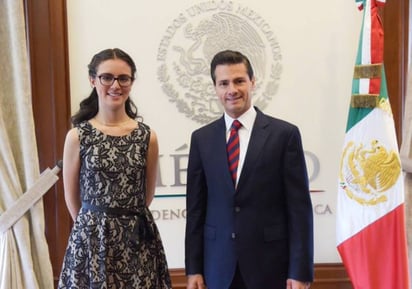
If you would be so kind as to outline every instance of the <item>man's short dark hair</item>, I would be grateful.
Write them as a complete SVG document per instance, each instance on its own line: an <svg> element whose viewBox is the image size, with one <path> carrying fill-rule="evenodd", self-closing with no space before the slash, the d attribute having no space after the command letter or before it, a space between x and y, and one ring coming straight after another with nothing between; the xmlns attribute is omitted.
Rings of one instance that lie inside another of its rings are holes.
<svg viewBox="0 0 412 289"><path fill-rule="evenodd" d="M216 80L215 71L217 65L226 65L244 63L246 67L248 75L250 79L253 79L254 75L253 69L249 60L246 56L241 53L237 51L229 50L225 50L217 53L213 58L211 62L211 67L210 71L211 75L214 85L216 84Z"/></svg>

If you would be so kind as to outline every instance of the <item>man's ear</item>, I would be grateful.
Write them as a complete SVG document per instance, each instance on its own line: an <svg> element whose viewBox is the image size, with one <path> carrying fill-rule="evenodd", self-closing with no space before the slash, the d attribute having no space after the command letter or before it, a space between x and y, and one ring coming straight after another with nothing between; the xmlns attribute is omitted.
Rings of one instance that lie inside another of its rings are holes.
<svg viewBox="0 0 412 289"><path fill-rule="evenodd" d="M253 76L251 82L252 82L252 86L254 90L255 88L256 82L255 77L256 76Z"/></svg>

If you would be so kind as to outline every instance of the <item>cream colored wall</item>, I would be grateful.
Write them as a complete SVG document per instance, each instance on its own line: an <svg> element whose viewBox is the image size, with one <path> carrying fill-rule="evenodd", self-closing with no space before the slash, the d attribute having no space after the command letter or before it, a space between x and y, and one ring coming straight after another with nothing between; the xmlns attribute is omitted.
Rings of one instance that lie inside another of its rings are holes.
<svg viewBox="0 0 412 289"><path fill-rule="evenodd" d="M275 37L282 57L277 60L281 67L278 91L272 94L264 112L297 124L301 130L305 150L320 161L318 165L311 159L307 160L310 174L315 174L314 170L320 169L311 183L311 189L322 191L311 195L315 211L315 262L340 262L335 243L335 223L338 168L345 130L353 70L362 13L358 11L354 1L328 0L306 1L268 1L264 0L214 1L167 0L151 1L119 0L69 0L67 4L68 13L70 74L73 111L77 109L79 101L90 93L90 86L87 79L87 65L94 54L103 49L111 47L120 47L132 56L138 66L138 78L131 94L145 120L159 135L162 179L165 187L158 187L157 195L173 195L186 193L184 186L174 187L176 169L172 155L187 154L191 132L202 125L181 112L168 93L161 87L164 83L159 78L158 72L162 64L168 64L173 86L178 93L193 92L179 83L171 66L179 61L172 45L184 47L189 57L189 47L194 47L194 40L185 35L183 29L192 25L192 29L199 29L201 19L211 21L215 13L228 13L250 25L268 46L270 37ZM184 268L184 249L183 244L185 199L181 197L155 198L152 209L156 215L162 216L157 222L163 238L170 268ZM266 47L265 52L270 63L277 51ZM167 62L159 60L162 48L167 50ZM264 81L268 82L270 64L263 63L267 69ZM182 158L179 163L184 168L187 159ZM194 56L199 56L202 49L196 48ZM215 44L221 43L226 39L220 39ZM187 100L181 95L181 101ZM184 182L184 171L181 175Z"/></svg>

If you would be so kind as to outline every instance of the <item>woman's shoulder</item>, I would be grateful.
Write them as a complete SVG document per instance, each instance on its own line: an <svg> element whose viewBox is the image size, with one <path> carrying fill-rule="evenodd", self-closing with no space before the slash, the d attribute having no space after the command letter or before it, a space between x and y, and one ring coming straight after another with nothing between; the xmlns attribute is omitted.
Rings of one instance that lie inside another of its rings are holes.
<svg viewBox="0 0 412 289"><path fill-rule="evenodd" d="M138 125L138 130L146 132L145 134L148 136L148 139L150 143L156 143L158 142L157 137L156 131L152 128L146 123L140 122L139 120Z"/></svg>
<svg viewBox="0 0 412 289"><path fill-rule="evenodd" d="M79 135L78 131L76 127L73 127L67 132L65 141L66 143L66 145L79 143Z"/></svg>
<svg viewBox="0 0 412 289"><path fill-rule="evenodd" d="M146 130L150 131L151 129L151 128L148 124L141 121L137 121L138 125L138 127L141 127Z"/></svg>
<svg viewBox="0 0 412 289"><path fill-rule="evenodd" d="M67 137L74 138L75 138L78 140L84 136L90 134L90 130L94 129L93 128L88 121L82 121L82 122L75 124L74 125L67 133Z"/></svg>

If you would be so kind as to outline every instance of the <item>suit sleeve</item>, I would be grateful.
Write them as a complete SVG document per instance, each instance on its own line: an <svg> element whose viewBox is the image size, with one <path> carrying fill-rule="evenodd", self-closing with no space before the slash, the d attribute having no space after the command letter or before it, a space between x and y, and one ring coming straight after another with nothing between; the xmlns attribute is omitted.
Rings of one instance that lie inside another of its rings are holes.
<svg viewBox="0 0 412 289"><path fill-rule="evenodd" d="M203 274L203 237L206 207L207 197L207 190L202 162L200 154L199 143L196 137L196 132L192 133L187 174L186 197L186 207L187 211L186 222L185 251L185 260L186 274Z"/></svg>
<svg viewBox="0 0 412 289"><path fill-rule="evenodd" d="M310 197L308 176L302 143L300 133L297 127L294 127L288 140L287 149L284 162L285 182L287 205L289 228L290 251L289 278L306 282L313 282L313 216L312 205Z"/></svg>

